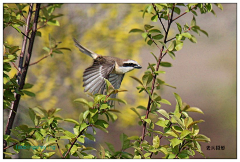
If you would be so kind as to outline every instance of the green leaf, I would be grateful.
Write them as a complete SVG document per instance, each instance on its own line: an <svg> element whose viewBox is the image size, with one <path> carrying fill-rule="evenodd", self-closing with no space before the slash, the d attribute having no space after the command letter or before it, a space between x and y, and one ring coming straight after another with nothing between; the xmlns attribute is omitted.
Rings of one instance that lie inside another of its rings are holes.
<svg viewBox="0 0 240 162"><path fill-rule="evenodd" d="M173 50L175 45L174 46L174 41L170 42L170 43L167 49L169 50L167 51L172 51Z"/></svg>
<svg viewBox="0 0 240 162"><path fill-rule="evenodd" d="M75 99L74 102L78 102L84 105L85 105L90 108L91 107L87 100L86 100L82 98L77 98L79 99Z"/></svg>
<svg viewBox="0 0 240 162"><path fill-rule="evenodd" d="M204 114L202 110L196 107L191 107L187 109L184 111L191 112L195 112L199 113Z"/></svg>
<svg viewBox="0 0 240 162"><path fill-rule="evenodd" d="M98 95L94 98L94 103L98 103L106 97L107 96L103 95L100 94Z"/></svg>
<svg viewBox="0 0 240 162"><path fill-rule="evenodd" d="M143 85L142 81L137 78L133 76L129 76L132 78L136 81L142 85Z"/></svg>
<svg viewBox="0 0 240 162"><path fill-rule="evenodd" d="M23 93L31 97L35 97L35 94L32 92L26 90L22 90Z"/></svg>
<svg viewBox="0 0 240 162"><path fill-rule="evenodd" d="M105 142L107 145L109 149L112 153L115 153L115 151L114 147L111 143Z"/></svg>
<svg viewBox="0 0 240 162"><path fill-rule="evenodd" d="M182 32L182 28L180 24L176 22L178 30L179 30L179 34L180 33Z"/></svg>
<svg viewBox="0 0 240 162"><path fill-rule="evenodd" d="M182 49L183 45L183 43L178 43L175 47L176 51L178 51Z"/></svg>
<svg viewBox="0 0 240 162"><path fill-rule="evenodd" d="M108 100L116 101L122 103L127 104L127 102L125 100L116 98L108 98Z"/></svg>
<svg viewBox="0 0 240 162"><path fill-rule="evenodd" d="M75 135L72 133L66 130L64 132L65 136L69 137L70 138L75 138Z"/></svg>
<svg viewBox="0 0 240 162"><path fill-rule="evenodd" d="M85 133L84 135L90 140L95 141L95 137L91 134Z"/></svg>
<svg viewBox="0 0 240 162"><path fill-rule="evenodd" d="M80 130L79 131L81 132L85 130L89 125L86 123L82 123L80 126Z"/></svg>
<svg viewBox="0 0 240 162"><path fill-rule="evenodd" d="M100 110L105 109L109 107L108 104L101 104L100 109Z"/></svg>
<svg viewBox="0 0 240 162"><path fill-rule="evenodd" d="M160 120L162 119L158 120L155 124L164 128L166 127L165 120Z"/></svg>
<svg viewBox="0 0 240 162"><path fill-rule="evenodd" d="M144 33L144 31L140 29L132 29L128 32L130 33L134 33L139 32L140 33Z"/></svg>
<svg viewBox="0 0 240 162"><path fill-rule="evenodd" d="M149 124L151 123L151 119L141 119L144 121Z"/></svg>
<svg viewBox="0 0 240 162"><path fill-rule="evenodd" d="M141 138L138 136L132 136L127 138L130 140L139 140Z"/></svg>
<svg viewBox="0 0 240 162"><path fill-rule="evenodd" d="M190 33L186 32L182 33L181 35L189 39L193 38L192 37L192 35Z"/></svg>
<svg viewBox="0 0 240 162"><path fill-rule="evenodd" d="M171 63L167 62L162 62L161 61L160 66L167 67L171 67L173 65Z"/></svg>
<svg viewBox="0 0 240 162"><path fill-rule="evenodd" d="M42 10L40 11L42 11L44 16L45 16L47 20L49 19L49 15L47 9L46 8L42 8Z"/></svg>
<svg viewBox="0 0 240 162"><path fill-rule="evenodd" d="M139 114L135 108L129 108L136 113L139 118L140 119L141 119L141 115Z"/></svg>
<svg viewBox="0 0 240 162"><path fill-rule="evenodd" d="M201 29L197 29L200 31L208 37L208 33L204 30Z"/></svg>
<svg viewBox="0 0 240 162"><path fill-rule="evenodd" d="M145 30L147 31L152 28L154 27L154 26L147 24L145 24L144 27Z"/></svg>
<svg viewBox="0 0 240 162"><path fill-rule="evenodd" d="M164 36L161 34L159 34L154 36L151 38L158 40L162 39Z"/></svg>
<svg viewBox="0 0 240 162"><path fill-rule="evenodd" d="M160 140L158 136L159 135L155 136L154 135L153 139L152 143L153 141L153 146L154 148L158 148L160 145Z"/></svg>
<svg viewBox="0 0 240 162"><path fill-rule="evenodd" d="M23 88L24 89L29 89L33 87L33 85L29 83L25 83L25 84Z"/></svg>
<svg viewBox="0 0 240 162"><path fill-rule="evenodd" d="M42 116L45 116L47 114L46 110L43 109L39 107L36 107L32 108L32 109Z"/></svg>
<svg viewBox="0 0 240 162"><path fill-rule="evenodd" d="M108 133L108 130L98 125L92 125L95 127L102 130L103 131L107 133Z"/></svg>
<svg viewBox="0 0 240 162"><path fill-rule="evenodd" d="M150 31L149 29L149 34L156 33L160 33L162 32L158 29L151 29Z"/></svg>
<svg viewBox="0 0 240 162"><path fill-rule="evenodd" d="M85 120L90 112L91 111L87 110L83 113L83 119Z"/></svg>
<svg viewBox="0 0 240 162"><path fill-rule="evenodd" d="M60 24L58 20L51 20L47 21L47 24L50 25L56 26L60 26Z"/></svg>
<svg viewBox="0 0 240 162"><path fill-rule="evenodd" d="M145 31L143 34L142 32L142 37L145 39L149 36L148 35ZM145 40L145 41L146 41L147 40Z"/></svg>
<svg viewBox="0 0 240 162"><path fill-rule="evenodd" d="M110 125L104 120L97 120L94 125L98 125L104 128L106 128Z"/></svg>
<svg viewBox="0 0 240 162"><path fill-rule="evenodd" d="M189 40L194 43L197 43L197 38L196 40L195 36L191 35L191 38Z"/></svg>
<svg viewBox="0 0 240 162"><path fill-rule="evenodd" d="M48 52L50 52L50 48L47 47L43 47L44 50Z"/></svg>
<svg viewBox="0 0 240 162"><path fill-rule="evenodd" d="M147 44L151 46L153 42L152 40L148 40Z"/></svg>
<svg viewBox="0 0 240 162"><path fill-rule="evenodd" d="M187 126L188 129L192 126L198 123L204 122L204 120L196 120L198 121L194 121Z"/></svg>
<svg viewBox="0 0 240 162"><path fill-rule="evenodd" d="M219 9L223 10L223 8L222 4L218 3L214 3Z"/></svg>
<svg viewBox="0 0 240 162"><path fill-rule="evenodd" d="M153 22L157 22L158 18L158 15L155 15L151 17L151 19Z"/></svg>
<svg viewBox="0 0 240 162"><path fill-rule="evenodd" d="M68 118L63 120L69 122L76 124L77 125L79 125L79 124L76 120Z"/></svg>
<svg viewBox="0 0 240 162"><path fill-rule="evenodd" d="M174 93L175 98L179 108L179 110L182 106L182 100L180 96L176 93Z"/></svg>
<svg viewBox="0 0 240 162"><path fill-rule="evenodd" d="M178 7L175 7L174 10L174 12L178 14L179 15L181 11Z"/></svg>
<svg viewBox="0 0 240 162"><path fill-rule="evenodd" d="M123 133L120 135L121 145L122 143L121 149L124 150L130 147L131 145L130 144L130 140L129 140L127 135Z"/></svg>
<svg viewBox="0 0 240 162"><path fill-rule="evenodd" d="M84 135L83 137L82 135L76 139L81 143L84 143L85 141Z"/></svg>
<svg viewBox="0 0 240 162"><path fill-rule="evenodd" d="M167 112L163 109L160 109L156 111L161 114L168 119L169 119L169 116Z"/></svg>
<svg viewBox="0 0 240 162"><path fill-rule="evenodd" d="M180 135L180 139L182 139L189 134L193 132L190 131L185 129L185 130L182 131Z"/></svg>
<svg viewBox="0 0 240 162"><path fill-rule="evenodd" d="M191 27L196 26L196 20L194 15L193 18L191 22Z"/></svg>
<svg viewBox="0 0 240 162"><path fill-rule="evenodd" d="M179 140L178 138L174 138L170 140L170 144L173 148L174 147L182 143L182 140Z"/></svg>
<svg viewBox="0 0 240 162"><path fill-rule="evenodd" d="M184 123L176 116L174 115L172 116L174 120L178 123L181 128L184 129Z"/></svg>
<svg viewBox="0 0 240 162"><path fill-rule="evenodd" d="M161 99L160 102L168 105L172 105L171 104L168 100L164 99Z"/></svg>
<svg viewBox="0 0 240 162"><path fill-rule="evenodd" d="M55 140L53 141L49 141L43 144L45 145L42 145L46 148L47 147L57 143Z"/></svg>

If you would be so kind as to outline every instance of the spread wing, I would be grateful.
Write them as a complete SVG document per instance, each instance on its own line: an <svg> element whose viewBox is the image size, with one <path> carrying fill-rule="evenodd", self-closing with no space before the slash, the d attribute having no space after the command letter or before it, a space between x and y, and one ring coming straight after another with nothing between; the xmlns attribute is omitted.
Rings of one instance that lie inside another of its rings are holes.
<svg viewBox="0 0 240 162"><path fill-rule="evenodd" d="M113 85L114 89L119 89L121 85L121 83L123 79L125 74L110 74L108 79L112 85ZM111 93L110 98L116 98L117 94L112 94Z"/></svg>
<svg viewBox="0 0 240 162"><path fill-rule="evenodd" d="M94 62L94 64L90 67L85 70L83 76L84 85L82 85L86 88L84 90L85 92L88 91L94 94L98 93L100 89L102 94L105 87L105 82L104 78L107 79L114 68L115 66L114 62L113 64L99 64Z"/></svg>

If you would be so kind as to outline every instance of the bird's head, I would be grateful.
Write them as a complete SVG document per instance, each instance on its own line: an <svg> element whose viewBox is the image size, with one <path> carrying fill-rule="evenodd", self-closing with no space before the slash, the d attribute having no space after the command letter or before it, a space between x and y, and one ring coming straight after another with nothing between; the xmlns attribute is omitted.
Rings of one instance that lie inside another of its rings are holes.
<svg viewBox="0 0 240 162"><path fill-rule="evenodd" d="M125 60L123 61L121 66L119 66L117 71L118 71L124 74L134 69L141 69L142 68L136 61L132 60Z"/></svg>

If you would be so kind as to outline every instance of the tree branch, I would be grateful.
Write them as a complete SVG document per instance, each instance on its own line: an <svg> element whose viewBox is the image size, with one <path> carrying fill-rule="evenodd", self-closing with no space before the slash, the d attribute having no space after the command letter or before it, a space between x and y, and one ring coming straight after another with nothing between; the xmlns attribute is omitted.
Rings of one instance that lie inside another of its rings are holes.
<svg viewBox="0 0 240 162"><path fill-rule="evenodd" d="M33 65L38 63L49 56L53 53L52 50L53 49L51 49L48 55L47 55L43 57L37 61L30 64L29 66Z"/></svg>
<svg viewBox="0 0 240 162"><path fill-rule="evenodd" d="M165 36L164 41L165 44L166 42L169 31L171 25L173 21L172 22L173 17L173 13L175 6L175 4L173 4L173 6L170 21L169 19L168 23L169 21L168 26ZM163 55L164 46L162 46L156 67L156 70L157 72L160 66L161 61L163 57L164 55L165 57L166 51ZM152 104L152 100L150 96L149 97L148 102L147 109L145 117L145 119L147 119L150 112L151 104ZM141 142L142 143L145 137L146 131L146 124L148 123L144 122L143 125L142 133ZM152 83L151 93L150 94L152 95L154 91L155 87L156 76L158 75L154 75Z"/></svg>
<svg viewBox="0 0 240 162"><path fill-rule="evenodd" d="M70 152L70 151L75 143L76 143L78 136L79 138L88 127L85 128L81 131L77 137L76 136L74 140L71 144L71 145L63 157L65 159Z"/></svg>
<svg viewBox="0 0 240 162"><path fill-rule="evenodd" d="M184 13L173 19L172 21L174 21L181 17L187 13L189 12L184 12ZM197 7L197 5L195 5L195 6L189 9L189 11L190 11Z"/></svg>
<svg viewBox="0 0 240 162"><path fill-rule="evenodd" d="M166 34L166 31L165 26L164 26L160 17L157 11L156 6L153 2L152 5L156 13L161 24Z"/></svg>
<svg viewBox="0 0 240 162"><path fill-rule="evenodd" d="M27 41L27 37L29 33L28 30L31 19L32 14L33 4L30 4L29 9L25 31L25 35L24 38L21 52L19 62L19 70L22 73L18 72L17 82L19 86L19 90L23 89L23 87L25 83L26 76L30 61L33 47L36 31L39 14L40 6L40 4L36 4L36 10L33 24L33 28L29 42L28 51L25 59L25 63L24 60L25 53ZM16 100L12 102L11 109L9 115L7 124L5 132L6 135L10 135L13 124L18 107L20 100L21 96L22 95L14 93L15 99ZM23 66L23 62L24 62L24 64Z"/></svg>

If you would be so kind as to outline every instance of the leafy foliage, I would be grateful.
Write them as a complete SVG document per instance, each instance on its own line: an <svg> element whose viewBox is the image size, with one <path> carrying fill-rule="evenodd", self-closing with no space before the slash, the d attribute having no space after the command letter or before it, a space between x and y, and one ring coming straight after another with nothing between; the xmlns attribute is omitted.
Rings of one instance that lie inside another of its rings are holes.
<svg viewBox="0 0 240 162"><path fill-rule="evenodd" d="M33 126L25 124L19 125L10 131L13 135L4 135L4 139L7 143L4 154L10 157L15 154L19 154L22 149L26 149L36 159L45 159L53 157L69 158L74 157L92 159L92 158L121 159L130 159L135 158L150 159L154 155L163 154L166 159L178 158L182 159L193 157L197 152L204 156L201 147L200 142L210 142L210 138L200 133L198 124L204 122L204 120L195 120L190 116L189 112L204 113L201 109L196 107L192 107L184 102L178 94L174 93L176 103L174 112L168 112L162 108L162 104L172 105L167 99L163 99L154 89L160 90L164 86L175 87L160 79L159 74L166 74L158 67L172 67L171 63L162 61L163 57L167 54L173 59L175 59L175 53L183 48L184 41L188 40L194 43L198 42L192 32L208 36L208 33L197 25L196 18L198 9L202 15L209 12L215 14L210 3L200 4L162 4L159 3L147 5L142 11L141 15L144 19L148 14L153 24L158 22L162 25L161 29L149 24L145 24L142 29L135 28L131 29L129 33L140 33L146 43L150 46L156 45L160 52L160 56L150 53L155 59L156 63L149 63L147 68L143 75L140 79L134 76L130 76L140 85L136 87L139 93L145 92L148 97L148 106L140 105L130 108L137 117L139 126L143 128L143 132L141 136L136 135L128 137L124 132L120 136L121 146L120 150L116 150L113 144L105 141L106 147L100 145L100 149L87 146L87 140L96 141L98 130L109 133L108 127L111 121L114 122L119 118L116 114L120 112L115 108L113 103L117 102L127 104L125 100L117 98L110 98L110 94L117 94L126 90L114 89L110 82L106 79L107 91L106 95L101 94L89 95L92 99L91 102L83 98L78 98L73 101L85 109L79 114L78 119L70 118L63 119L57 115L61 108L54 108L47 110L41 107L37 107L29 108L28 114ZM13 46L4 41L4 109L9 108L11 104L15 99L14 94L27 95L33 97L36 95L28 90L34 86L27 82L22 90L18 90L17 76L9 77L9 73L18 57L17 52L21 49L17 46ZM12 27L22 34L20 27L26 26L25 18L27 13L26 8L29 4L16 4L17 8L4 4L4 28ZM43 6L40 13L38 29L42 28L48 25L56 26L60 26L59 21L55 19L64 15L61 14L54 14L55 8L60 8L63 4L49 4ZM30 65L33 65L54 54L63 54L62 50L66 50L70 51L70 48L62 47L58 47L61 42L57 42L49 33L48 41L49 45L42 48L48 53L39 60ZM193 17L190 25L177 23L177 20L188 13L192 13ZM178 32L174 37L169 39L168 34L172 24L177 26ZM65 122L69 124L67 129L62 126ZM134 152L127 152L128 148L133 148ZM215 4L218 8L223 9L221 4ZM150 118L149 114L157 117L157 121L155 118ZM42 33L38 30L37 35L41 37ZM169 144L163 144L162 140L166 140ZM162 21L166 21L167 26L164 26ZM142 115L139 109L146 112ZM144 138L148 136L151 140L149 141Z"/></svg>

